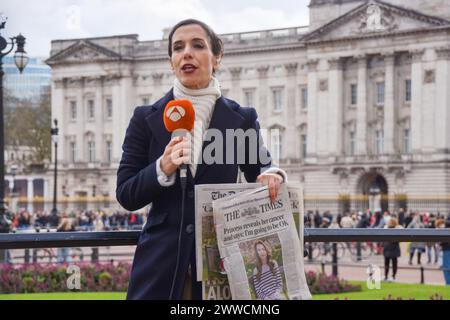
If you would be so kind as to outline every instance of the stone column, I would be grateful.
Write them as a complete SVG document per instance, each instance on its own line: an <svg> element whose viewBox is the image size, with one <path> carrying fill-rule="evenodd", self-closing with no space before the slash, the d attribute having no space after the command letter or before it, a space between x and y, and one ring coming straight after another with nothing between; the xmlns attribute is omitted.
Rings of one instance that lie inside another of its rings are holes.
<svg viewBox="0 0 450 320"><path fill-rule="evenodd" d="M263 128L267 128L268 124L267 120L268 120L270 112L269 108L268 98L270 94L268 86L268 81L267 76L268 78L269 65L260 65L257 69L259 76L259 86L258 84L259 90L259 116L262 129ZM265 143L269 143L266 140Z"/></svg>
<svg viewBox="0 0 450 320"><path fill-rule="evenodd" d="M422 61L424 50L417 51L412 51L412 61L411 84L412 91L411 110L411 144L413 153L420 153L422 148L422 105L423 65Z"/></svg>
<svg viewBox="0 0 450 320"><path fill-rule="evenodd" d="M442 48L436 50L437 57L436 74L436 95L435 124L435 147L441 152L450 149L450 48Z"/></svg>
<svg viewBox="0 0 450 320"><path fill-rule="evenodd" d="M365 156L367 153L367 60L366 56L357 56L358 66L358 71L357 94L357 112L356 135L356 154Z"/></svg>
<svg viewBox="0 0 450 320"><path fill-rule="evenodd" d="M384 154L393 154L395 151L395 134L394 130L395 124L394 95L394 70L395 56L392 54L388 54L384 56L385 68L385 92L384 115Z"/></svg>
<svg viewBox="0 0 450 320"><path fill-rule="evenodd" d="M313 60L309 60L307 64L308 66L308 108L307 121L308 125L307 136L307 158L317 158L317 144L318 114L317 97L318 84L318 80L317 67L319 62L318 58Z"/></svg>
<svg viewBox="0 0 450 320"><path fill-rule="evenodd" d="M283 143L282 149L284 150L284 156L288 159L292 159L296 158L296 151L299 150L300 145L297 137L296 122L296 113L297 109L296 102L296 91L297 83L296 79L298 64L296 63L288 63L284 65L286 72L287 77L286 90L286 107L283 111L283 119L286 119L287 125L286 130L283 134L282 144Z"/></svg>
<svg viewBox="0 0 450 320"><path fill-rule="evenodd" d="M231 67L233 68L229 68L231 75L232 80L230 97L234 100L239 101L241 100L241 94L240 79L242 71L242 67Z"/></svg>
<svg viewBox="0 0 450 320"><path fill-rule="evenodd" d="M76 136L76 155L75 162L79 161L86 162L86 147L84 137L86 131L87 115L85 102L84 95L84 81L78 80L74 85L76 95L77 113L77 117L76 122L79 129Z"/></svg>
<svg viewBox="0 0 450 320"><path fill-rule="evenodd" d="M106 114L105 102L103 94L103 81L100 77L95 79L94 84L95 82L95 100L94 104L95 108L94 113L95 111L95 122L96 126L95 135L95 158L96 162L106 162L103 150L105 149L104 144L105 143L103 138L105 118Z"/></svg>
<svg viewBox="0 0 450 320"><path fill-rule="evenodd" d="M343 152L343 128L342 124L343 116L344 93L343 84L343 66L340 58L337 58L329 60L329 98L327 119L328 135L328 139L327 148L332 156L340 156Z"/></svg>
<svg viewBox="0 0 450 320"><path fill-rule="evenodd" d="M29 212L33 212L33 205L34 187L33 182L34 178L27 178L27 200L28 206L27 204L27 209Z"/></svg>

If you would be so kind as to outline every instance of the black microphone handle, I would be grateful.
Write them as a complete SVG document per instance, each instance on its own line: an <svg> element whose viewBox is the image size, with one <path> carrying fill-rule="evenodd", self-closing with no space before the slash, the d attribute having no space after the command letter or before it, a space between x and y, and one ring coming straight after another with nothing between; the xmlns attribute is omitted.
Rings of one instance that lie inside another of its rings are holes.
<svg viewBox="0 0 450 320"><path fill-rule="evenodd" d="M187 164L183 164L185 163L181 164L179 168L180 172L180 177L182 184L182 185L186 183L185 181L187 177ZM173 132L172 133L172 138L177 137L186 137L190 134L187 130L183 129L180 129Z"/></svg>

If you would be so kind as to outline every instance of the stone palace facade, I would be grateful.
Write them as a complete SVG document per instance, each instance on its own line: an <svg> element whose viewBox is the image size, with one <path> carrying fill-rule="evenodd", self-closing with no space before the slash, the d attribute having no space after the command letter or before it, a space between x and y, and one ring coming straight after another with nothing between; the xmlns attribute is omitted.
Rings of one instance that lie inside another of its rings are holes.
<svg viewBox="0 0 450 320"><path fill-rule="evenodd" d="M310 26L220 35L225 45L225 55L218 75L224 96L257 109L262 129L273 129L266 142L282 168L288 171L290 181L300 181L305 185L306 210L330 210L334 213L344 210L393 210L403 207L409 210L450 211L450 3L445 0L370 0L312 0L310 4ZM58 193L62 208L73 209L120 208L115 200L116 172L121 155L121 147L129 120L135 107L155 101L171 88L173 81L167 54L167 40L139 41L137 34L107 37L52 41L51 55L47 61L52 69L52 115L59 120L60 133L58 149L59 168ZM53 194L51 176L49 171L48 195Z"/></svg>

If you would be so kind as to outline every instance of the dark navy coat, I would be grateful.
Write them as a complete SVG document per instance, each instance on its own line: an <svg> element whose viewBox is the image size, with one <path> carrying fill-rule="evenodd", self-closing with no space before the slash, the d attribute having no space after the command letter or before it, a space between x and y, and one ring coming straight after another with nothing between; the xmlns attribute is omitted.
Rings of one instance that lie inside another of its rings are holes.
<svg viewBox="0 0 450 320"><path fill-rule="evenodd" d="M122 157L117 174L116 198L125 209L132 211L137 210L151 203L147 221L140 235L133 262L127 295L127 299L168 299L176 264L177 248L181 211L181 191L178 172L175 185L168 187L161 186L157 180L156 161L163 153L172 136L166 130L163 123L163 114L166 104L173 99L173 89L153 105L137 107L130 121L124 140ZM194 184L234 183L237 181L238 167L242 170L248 182L254 182L264 167L270 166L259 161L255 164L248 164L248 140L244 145L234 146L236 155L236 148L246 148L246 164L199 164L194 178L188 173L184 223L182 227L181 256L174 293L175 300L181 298L188 268L191 264L193 278L196 279L195 246L195 219ZM210 127L220 130L225 138L225 129L248 129L253 128L259 131L256 111L252 108L243 108L233 101L220 97L217 101L211 118ZM193 299L201 299L201 283L193 280ZM268 152L261 144L262 152ZM207 146L208 142L204 142L203 149Z"/></svg>

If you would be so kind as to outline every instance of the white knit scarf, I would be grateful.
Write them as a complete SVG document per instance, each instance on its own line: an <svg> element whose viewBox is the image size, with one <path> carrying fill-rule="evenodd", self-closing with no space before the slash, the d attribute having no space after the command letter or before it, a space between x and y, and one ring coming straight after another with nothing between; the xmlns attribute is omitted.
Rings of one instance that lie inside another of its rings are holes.
<svg viewBox="0 0 450 320"><path fill-rule="evenodd" d="M204 135L205 131L209 128L210 123L216 101L221 95L220 85L218 80L213 77L209 83L208 87L200 89L191 89L187 88L175 77L173 94L175 99L187 99L191 101L195 110L195 123L194 128L191 133L193 137L192 142L192 160L189 166L192 176L195 177L197 167L201 154Z"/></svg>

